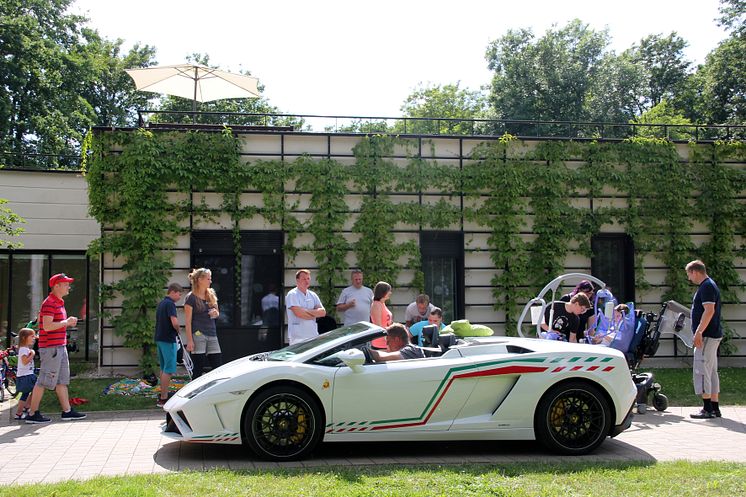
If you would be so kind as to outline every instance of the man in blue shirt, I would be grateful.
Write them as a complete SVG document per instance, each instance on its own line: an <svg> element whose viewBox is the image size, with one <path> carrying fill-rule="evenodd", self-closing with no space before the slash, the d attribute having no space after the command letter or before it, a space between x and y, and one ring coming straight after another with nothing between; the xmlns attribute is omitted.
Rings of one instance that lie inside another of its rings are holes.
<svg viewBox="0 0 746 497"><path fill-rule="evenodd" d="M720 319L721 303L720 292L716 284L707 274L705 264L698 259L687 264L686 269L688 280L698 286L693 299L691 310L692 329L694 336L694 347L693 380L695 393L703 399L703 407L699 412L689 415L695 419L708 419L721 416L719 408L719 381L717 351L723 335Z"/></svg>
<svg viewBox="0 0 746 497"><path fill-rule="evenodd" d="M442 322L442 310L437 307L433 307L428 316L427 321L420 321L415 323L410 326L409 331L413 338L416 339L418 345L423 347L423 339L422 334L424 326L432 325L436 325L440 331L445 327Z"/></svg>
<svg viewBox="0 0 746 497"><path fill-rule="evenodd" d="M172 283L168 286L167 295L159 304L156 310L156 321L155 338L160 368L160 395L156 405L163 406L168 399L169 388L171 377L176 371L177 348L176 337L179 331L179 325L175 303L181 299L183 290L180 284Z"/></svg>

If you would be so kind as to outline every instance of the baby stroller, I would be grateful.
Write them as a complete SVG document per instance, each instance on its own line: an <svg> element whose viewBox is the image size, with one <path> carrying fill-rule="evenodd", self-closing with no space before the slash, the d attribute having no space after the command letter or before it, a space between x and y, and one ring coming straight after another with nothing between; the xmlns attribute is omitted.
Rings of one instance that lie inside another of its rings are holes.
<svg viewBox="0 0 746 497"><path fill-rule="evenodd" d="M683 330L691 330L691 318L689 309L674 301L668 301L663 303L658 315L651 312L645 313L637 310L635 332L625 353L638 393L636 402L638 414L644 414L647 409L648 401L652 392L652 405L658 411L664 411L668 406L668 398L661 391L661 385L655 381L652 372L636 372L645 357L653 357L659 348L661 335L669 333L674 334L689 348L693 347L691 331L690 333Z"/></svg>
<svg viewBox="0 0 746 497"><path fill-rule="evenodd" d="M663 333L674 333L691 348L691 337L679 333L686 328L689 311L683 306L673 301L664 303L659 315L634 309L634 304L629 303L629 313L620 321L614 321L613 310L617 302L602 280L583 273L569 273L556 278L544 287L537 296L527 302L518 320L517 329L519 336L524 337L524 322L530 314L531 325L535 327L535 337L541 337L547 334L540 329L546 309L550 309L550 323L552 319L552 304L559 300L561 289L583 280L591 281L596 287L594 303L595 319L587 331L589 343L593 343L589 336L608 340L597 340L624 353L638 392L637 399L637 412L641 414L646 413L649 396L653 395L653 406L661 412L668 407L668 398L661 392L662 386L655 381L653 373L637 371L644 357L653 357L658 350L660 338Z"/></svg>
<svg viewBox="0 0 746 497"><path fill-rule="evenodd" d="M179 333L176 333L176 341L178 345L177 358L177 364L180 364L184 366L186 370L190 380L193 379L193 362L189 353L185 348Z"/></svg>

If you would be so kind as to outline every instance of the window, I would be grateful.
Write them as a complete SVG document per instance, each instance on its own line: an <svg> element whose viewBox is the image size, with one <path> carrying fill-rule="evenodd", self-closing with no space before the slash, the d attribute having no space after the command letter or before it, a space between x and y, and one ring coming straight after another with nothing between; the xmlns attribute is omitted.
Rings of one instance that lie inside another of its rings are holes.
<svg viewBox="0 0 746 497"><path fill-rule="evenodd" d="M619 302L625 302L634 301L635 297L634 266L634 248L631 238L625 234L598 234L593 237L591 242L592 250L592 274L605 282Z"/></svg>
<svg viewBox="0 0 746 497"><path fill-rule="evenodd" d="M447 323L464 317L464 275L463 234L459 232L421 232L420 245L425 283L425 293L430 296L431 302L443 310L443 321Z"/></svg>
<svg viewBox="0 0 746 497"><path fill-rule="evenodd" d="M37 318L41 303L49 293L48 281L52 274L64 272L77 280L71 286L70 294L65 299L65 306L68 314L79 318L77 327L69 330L69 343L77 346L69 351L71 359L90 360L97 358L99 348L97 331L99 326L98 312L99 260L89 257L83 252L64 252L44 253L20 251L10 251L0 254L0 337L6 346L11 343L8 330L15 332Z"/></svg>
<svg viewBox="0 0 746 497"><path fill-rule="evenodd" d="M239 257L234 252L234 243L231 231L194 231L192 235L192 266L209 268L212 273L212 285L218 296L221 315L216 323L224 361L259 352L278 349L282 346L281 326L283 322L282 283L283 260L282 251L283 234L279 231L241 231L241 245Z"/></svg>

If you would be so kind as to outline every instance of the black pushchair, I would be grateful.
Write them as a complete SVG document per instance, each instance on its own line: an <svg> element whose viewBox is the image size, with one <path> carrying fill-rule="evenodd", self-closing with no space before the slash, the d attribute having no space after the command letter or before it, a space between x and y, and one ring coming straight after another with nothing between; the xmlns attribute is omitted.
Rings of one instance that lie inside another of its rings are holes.
<svg viewBox="0 0 746 497"><path fill-rule="evenodd" d="M625 353L632 375L633 380L637 387L637 411L640 415L645 413L652 392L652 406L659 411L664 411L668 406L668 398L661 391L661 385L654 380L653 372L636 372L644 358L655 356L659 347L662 334L672 333L684 342L687 347L692 348L692 335L683 330L691 330L690 310L675 301L668 301L663 303L658 315L651 312L647 313L637 311L636 318L637 326L629 348Z"/></svg>

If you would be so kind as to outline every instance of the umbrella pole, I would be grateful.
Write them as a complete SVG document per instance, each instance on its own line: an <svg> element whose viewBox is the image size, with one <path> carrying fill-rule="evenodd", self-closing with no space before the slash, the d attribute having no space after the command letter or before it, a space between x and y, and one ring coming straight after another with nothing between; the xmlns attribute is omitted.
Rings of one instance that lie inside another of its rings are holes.
<svg viewBox="0 0 746 497"><path fill-rule="evenodd" d="M193 124L196 124L196 100L197 96L198 74L198 68L194 66L194 89L192 106L193 116Z"/></svg>

